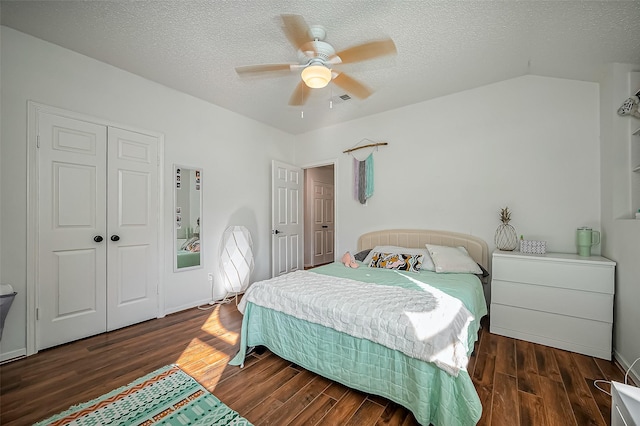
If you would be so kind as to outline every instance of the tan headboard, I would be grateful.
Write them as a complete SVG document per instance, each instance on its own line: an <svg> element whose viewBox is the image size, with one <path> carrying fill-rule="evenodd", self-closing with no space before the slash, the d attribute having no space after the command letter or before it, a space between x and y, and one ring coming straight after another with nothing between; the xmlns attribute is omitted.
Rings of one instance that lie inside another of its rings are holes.
<svg viewBox="0 0 640 426"><path fill-rule="evenodd" d="M480 238L471 235L446 231L428 230L396 229L370 232L362 235L358 240L358 251L373 248L378 245L390 245L411 248L425 248L425 244L432 244L457 247L461 246L465 248L473 259L488 270L488 247L486 242Z"/></svg>

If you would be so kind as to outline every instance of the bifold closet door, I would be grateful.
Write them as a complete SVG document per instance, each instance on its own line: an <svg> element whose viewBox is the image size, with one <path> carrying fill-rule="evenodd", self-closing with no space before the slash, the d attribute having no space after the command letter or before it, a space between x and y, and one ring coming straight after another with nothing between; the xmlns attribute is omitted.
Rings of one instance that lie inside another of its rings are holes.
<svg viewBox="0 0 640 426"><path fill-rule="evenodd" d="M37 290L37 350L42 349L115 329L156 317L158 295L158 139L152 136L57 115L38 112L38 205L39 209Z"/></svg>

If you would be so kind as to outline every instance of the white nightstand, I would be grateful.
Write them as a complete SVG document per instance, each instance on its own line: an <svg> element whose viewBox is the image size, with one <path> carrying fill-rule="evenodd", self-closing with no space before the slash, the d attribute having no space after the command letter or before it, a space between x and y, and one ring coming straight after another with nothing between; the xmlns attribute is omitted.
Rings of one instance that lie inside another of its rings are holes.
<svg viewBox="0 0 640 426"><path fill-rule="evenodd" d="M518 252L495 251L493 255L491 292L490 329L493 333L610 360L612 353L611 345L612 335L615 262L601 256L581 257L576 254L550 253L543 255L525 254Z"/></svg>

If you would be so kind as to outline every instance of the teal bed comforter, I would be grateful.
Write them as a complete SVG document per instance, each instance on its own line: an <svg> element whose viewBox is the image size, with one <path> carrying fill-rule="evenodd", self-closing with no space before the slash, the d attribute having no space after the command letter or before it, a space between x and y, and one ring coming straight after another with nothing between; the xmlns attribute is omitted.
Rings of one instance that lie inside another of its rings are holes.
<svg viewBox="0 0 640 426"><path fill-rule="evenodd" d="M180 268L196 266L200 266L200 252L193 252L186 250L177 250L177 267Z"/></svg>
<svg viewBox="0 0 640 426"><path fill-rule="evenodd" d="M456 377L430 363L410 357L400 352L365 339L356 338L341 332L287 315L252 303L246 303L242 327L240 349L230 365L243 365L247 347L262 345L268 347L272 352L313 372L360 391L385 397L411 410L421 424L438 426L475 425L481 416L482 408L478 395L467 371L462 369ZM361 262L359 268L348 268L337 262L312 270L316 273L342 277L364 282L395 286L421 291L420 283L425 283L461 300L474 317L468 329L468 354L472 352L480 325L480 320L487 312L481 281L473 274L437 274L426 270L419 273L393 271L366 267Z"/></svg>

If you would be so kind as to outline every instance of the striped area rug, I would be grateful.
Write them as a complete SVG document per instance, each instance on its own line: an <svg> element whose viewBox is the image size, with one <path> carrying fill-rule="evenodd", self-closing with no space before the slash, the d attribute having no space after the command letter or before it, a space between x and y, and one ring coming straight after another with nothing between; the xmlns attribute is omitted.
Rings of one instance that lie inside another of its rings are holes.
<svg viewBox="0 0 640 426"><path fill-rule="evenodd" d="M125 386L93 400L70 408L64 412L36 424L38 426L76 425L81 426L114 425L214 425L224 426L228 425L251 426L249 422L224 404L176 365L170 365L161 368Z"/></svg>

